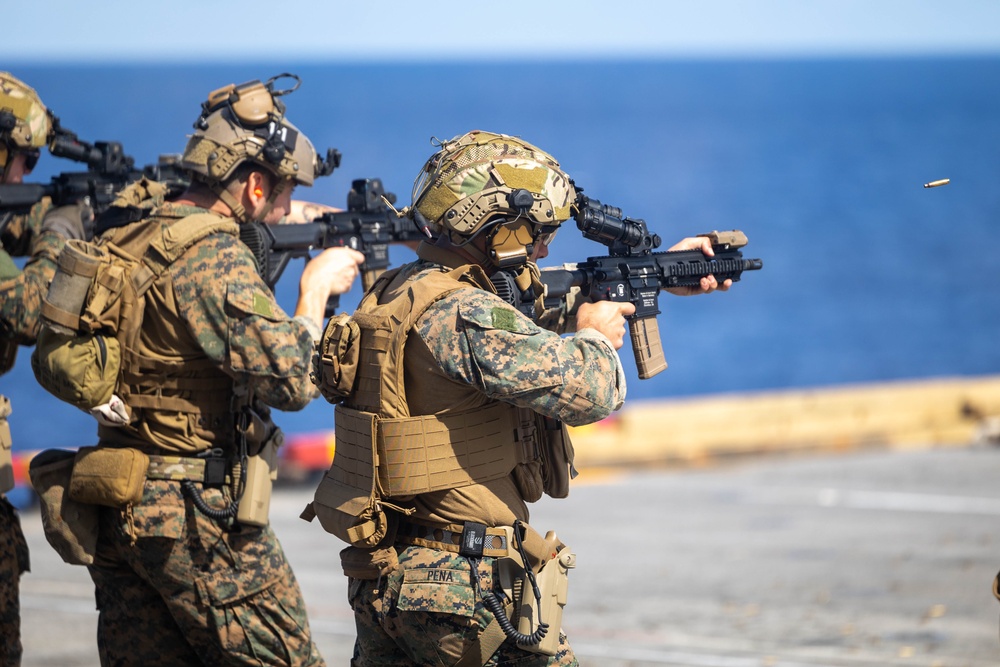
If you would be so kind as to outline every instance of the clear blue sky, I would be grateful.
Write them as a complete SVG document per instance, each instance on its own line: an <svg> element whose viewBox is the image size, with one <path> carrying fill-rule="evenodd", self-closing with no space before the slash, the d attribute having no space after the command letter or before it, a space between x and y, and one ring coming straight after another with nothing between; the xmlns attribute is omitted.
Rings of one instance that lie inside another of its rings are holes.
<svg viewBox="0 0 1000 667"><path fill-rule="evenodd" d="M312 60L479 60L550 58L880 55L1000 54L1000 0L507 0L501 3L474 3L450 1L383 0L368 2L336 0L172 0L151 3L133 0L38 0L5 3L0 56L3 62L80 62L136 60L149 62L269 60L278 57Z"/></svg>

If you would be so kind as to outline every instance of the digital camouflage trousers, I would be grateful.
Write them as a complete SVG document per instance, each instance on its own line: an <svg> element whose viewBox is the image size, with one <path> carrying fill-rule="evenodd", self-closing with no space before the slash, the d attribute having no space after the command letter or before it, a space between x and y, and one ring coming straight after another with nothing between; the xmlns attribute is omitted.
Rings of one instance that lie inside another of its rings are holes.
<svg viewBox="0 0 1000 667"><path fill-rule="evenodd" d="M19 519L13 506L0 494L0 665L19 665L21 661L22 649L20 638L19 580L22 573L29 569L27 545L21 529Z"/></svg>
<svg viewBox="0 0 1000 667"><path fill-rule="evenodd" d="M493 620L493 614L485 608L471 581L469 560L455 553L416 546L400 547L398 566L384 578L377 580L349 579L349 599L355 614L357 637L352 664L356 667L400 667L416 665L442 667L452 667ZM492 667L523 667L574 666L578 664L564 634L560 633L560 644L556 656L546 656L526 651L507 639L485 665ZM481 590L488 590L493 586L495 558L482 558L478 568Z"/></svg>
<svg viewBox="0 0 1000 667"><path fill-rule="evenodd" d="M311 638L304 602L296 580L272 528L240 527L231 530L199 512L183 494L179 481L147 480L141 502L126 511L102 507L98 548L93 565L87 567L95 584L98 611L98 647L103 667L132 665L155 666L321 666L325 664ZM211 507L224 507L223 494L216 489L204 490L204 498Z"/></svg>

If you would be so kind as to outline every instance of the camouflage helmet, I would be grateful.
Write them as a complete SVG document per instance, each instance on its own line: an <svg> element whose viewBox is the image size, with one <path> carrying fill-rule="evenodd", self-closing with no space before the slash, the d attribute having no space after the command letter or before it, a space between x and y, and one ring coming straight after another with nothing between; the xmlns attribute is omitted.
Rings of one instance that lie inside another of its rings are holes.
<svg viewBox="0 0 1000 667"><path fill-rule="evenodd" d="M440 232L447 231L452 238L456 236L470 238L480 233L496 218L528 220L533 227L553 229L570 217L576 194L571 180L551 155L516 137L480 131L473 131L442 143L439 151L428 160L414 184L412 208Z"/></svg>
<svg viewBox="0 0 1000 667"><path fill-rule="evenodd" d="M0 71L0 168L6 168L12 151L37 151L48 143L54 130L49 112L41 101L35 90L9 73Z"/></svg>
<svg viewBox="0 0 1000 667"><path fill-rule="evenodd" d="M257 80L237 85L232 84L213 91L202 105L202 112L194 126L196 131L190 137L179 164L211 183L225 184L239 165L249 162L259 165L279 177L311 187L315 176L328 174L332 169L320 160L311 142L292 124L285 119L285 106L278 98L297 89L301 81L295 75L281 74L263 83ZM291 89L275 90L274 83L281 78L293 78L296 82Z"/></svg>

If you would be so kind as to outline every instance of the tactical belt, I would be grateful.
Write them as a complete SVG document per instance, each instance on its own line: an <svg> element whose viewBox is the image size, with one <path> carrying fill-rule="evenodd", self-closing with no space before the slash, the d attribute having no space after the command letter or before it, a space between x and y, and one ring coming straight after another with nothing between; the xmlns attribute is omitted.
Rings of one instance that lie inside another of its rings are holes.
<svg viewBox="0 0 1000 667"><path fill-rule="evenodd" d="M209 483L229 483L230 477L228 473L228 460L221 458L202 458L171 456L149 455L149 464L146 474L146 479L172 480L177 481L190 480L196 482L205 482L207 477Z"/></svg>
<svg viewBox="0 0 1000 667"><path fill-rule="evenodd" d="M459 553L464 542L465 530L462 526L452 525L447 525L443 527L433 527L406 520L401 520L397 529L396 542L409 545L420 546L457 553ZM509 553L509 545L506 533L500 528L485 527L481 533L483 540L482 556L499 558L508 557Z"/></svg>

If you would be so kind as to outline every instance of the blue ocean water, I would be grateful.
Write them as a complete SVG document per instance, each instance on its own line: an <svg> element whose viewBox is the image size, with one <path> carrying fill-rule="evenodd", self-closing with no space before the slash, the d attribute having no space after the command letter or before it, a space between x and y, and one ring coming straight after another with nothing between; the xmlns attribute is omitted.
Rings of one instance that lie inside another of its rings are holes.
<svg viewBox="0 0 1000 667"><path fill-rule="evenodd" d="M282 63L182 66L19 66L14 73L33 84L61 120L85 140L119 140L140 165L181 149L206 92L221 85L291 71L303 77L302 89L286 98L290 118L321 148L334 145L345 154L341 170L298 196L342 205L352 178L377 176L407 204L413 177L433 149L429 137L447 138L475 128L519 135L553 153L588 194L647 221L669 244L682 237L716 229L743 229L751 241L744 254L764 259L764 270L748 274L728 293L695 298L661 297L660 331L670 368L653 379L638 381L628 346L624 350L631 400L677 396L1000 372L1000 298L1000 252L992 246L1000 219L1000 59L946 59L606 62L550 62L507 64L322 64ZM0 379L0 393L13 397L15 446L24 449L91 444L95 431L92 419L48 396L32 379L28 350L22 350L15 370ZM602 250L571 227L560 233L548 261L554 264L583 259ZM332 426L332 408L319 400L301 413L280 415L287 432L322 430ZM279 284L279 301L290 311L295 303L299 266L292 267ZM31 180L47 181L54 172L78 169L73 163L44 156ZM394 264L413 259L405 248L392 248ZM922 183L950 177L949 186L925 190ZM342 301L351 306L361 297L357 288Z"/></svg>

